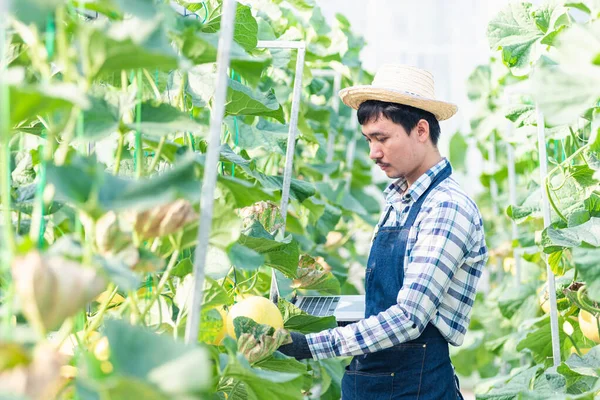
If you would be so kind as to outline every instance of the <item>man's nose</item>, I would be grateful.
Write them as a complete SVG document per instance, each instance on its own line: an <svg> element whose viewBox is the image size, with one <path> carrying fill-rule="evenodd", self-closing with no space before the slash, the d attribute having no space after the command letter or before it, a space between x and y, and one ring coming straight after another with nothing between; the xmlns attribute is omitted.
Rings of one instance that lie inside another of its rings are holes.
<svg viewBox="0 0 600 400"><path fill-rule="evenodd" d="M370 149L369 157L373 160L375 160L379 159L383 157L383 153L380 146L375 143L373 144L371 144Z"/></svg>

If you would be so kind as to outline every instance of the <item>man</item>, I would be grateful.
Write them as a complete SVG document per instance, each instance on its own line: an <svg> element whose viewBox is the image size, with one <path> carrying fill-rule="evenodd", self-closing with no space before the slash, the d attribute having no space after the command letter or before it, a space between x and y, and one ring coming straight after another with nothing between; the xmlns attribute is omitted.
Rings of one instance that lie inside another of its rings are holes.
<svg viewBox="0 0 600 400"><path fill-rule="evenodd" d="M354 356L342 380L342 399L410 399L433 400L462 398L449 356L448 343L457 346L462 344L470 319L470 314L476 293L476 286L487 257L482 220L478 208L451 176L451 165L440 154L437 146L440 130L438 121L449 118L458 111L455 105L434 99L433 75L421 69L399 65L385 65L377 72L372 85L347 88L339 93L344 104L359 110L356 114L370 148L370 158L394 181L385 191L387 203L374 235L365 277L366 299L365 319L346 326L306 335L292 332L293 343L280 347L281 352L299 359L310 358L321 359L340 356Z"/></svg>

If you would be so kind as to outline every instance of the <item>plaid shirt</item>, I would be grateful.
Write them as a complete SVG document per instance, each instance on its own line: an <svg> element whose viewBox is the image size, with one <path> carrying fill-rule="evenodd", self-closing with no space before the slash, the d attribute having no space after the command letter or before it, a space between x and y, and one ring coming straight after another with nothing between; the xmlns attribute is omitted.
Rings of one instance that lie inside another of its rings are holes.
<svg viewBox="0 0 600 400"><path fill-rule="evenodd" d="M349 325L306 335L313 358L321 359L339 356L359 355L378 351L418 338L430 321L452 345L458 346L462 344L470 319L470 313L476 294L476 286L487 258L482 219L478 208L453 179L449 177L432 190L424 202L414 224L410 229L404 262L404 283L397 297L397 304L378 314ZM391 206L392 211L384 226L394 226L405 222L411 206L430 185L433 178L449 163L445 158L424 174L407 190L407 182L402 177L390 185L385 191L387 203L383 216Z"/></svg>

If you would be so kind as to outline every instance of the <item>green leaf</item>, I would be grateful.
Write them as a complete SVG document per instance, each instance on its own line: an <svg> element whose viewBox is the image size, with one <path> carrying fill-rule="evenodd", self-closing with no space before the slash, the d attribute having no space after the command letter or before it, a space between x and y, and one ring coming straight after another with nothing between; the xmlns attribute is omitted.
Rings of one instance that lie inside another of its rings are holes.
<svg viewBox="0 0 600 400"><path fill-rule="evenodd" d="M482 394L478 394L478 399L489 400L508 400L517 399L519 394L529 389L532 382L541 369L539 366L534 366L520 371L510 378L507 381L493 387L488 393Z"/></svg>
<svg viewBox="0 0 600 400"><path fill-rule="evenodd" d="M191 259L189 258L185 258L177 263L173 269L172 268L171 275L173 276L182 278L189 274L193 271L193 263Z"/></svg>
<svg viewBox="0 0 600 400"><path fill-rule="evenodd" d="M291 342L289 333L282 329L275 329L268 325L258 324L251 319L246 317L238 317L233 320L236 337L238 337L238 351L252 364L262 361L269 357L282 345Z"/></svg>
<svg viewBox="0 0 600 400"><path fill-rule="evenodd" d="M194 65L212 63L216 62L217 51L219 38L219 34L201 33L199 23L198 26L192 26L188 27L174 36L175 41L181 49L182 54L190 60ZM251 84L254 85L258 84L261 74L268 64L270 60L266 57L262 56L250 56L241 46L234 42L230 50L231 67Z"/></svg>
<svg viewBox="0 0 600 400"><path fill-rule="evenodd" d="M71 160L71 164L59 166L51 164L47 165L47 182L54 185L56 189L57 199L73 203L91 215L99 216L109 210L143 210L175 200L183 195L194 198L198 196L200 187L197 181L194 158L188 158L177 164L171 169L158 176L146 179L137 180L120 178L104 172L104 167L92 159L76 156Z"/></svg>
<svg viewBox="0 0 600 400"><path fill-rule="evenodd" d="M272 90L266 93L254 92L249 88L239 82L229 79L225 111L227 115L248 115L272 117L284 124L285 121L282 107L278 102Z"/></svg>
<svg viewBox="0 0 600 400"><path fill-rule="evenodd" d="M126 20L113 22L103 31L93 25L80 25L80 37L87 46L86 50L89 55L89 69L85 72L92 77L96 77L102 74L119 73L123 70L133 70L141 68L166 70L178 68L178 57L170 44L162 18L144 19L134 17Z"/></svg>
<svg viewBox="0 0 600 400"><path fill-rule="evenodd" d="M255 18L253 17L251 9L249 6L242 5L238 5L236 9L234 35L234 40L243 47L246 51L250 51L256 48L258 37L258 24Z"/></svg>
<svg viewBox="0 0 600 400"><path fill-rule="evenodd" d="M118 109L110 104L105 100L101 98L91 98L91 109L84 111L83 118L83 140L97 141L106 137L113 133L118 131L119 127L119 114Z"/></svg>
<svg viewBox="0 0 600 400"><path fill-rule="evenodd" d="M238 141L237 145L244 149L253 149L258 147L262 147L269 152L275 152L281 154L285 154L287 146L288 129L287 125L275 124L269 123L262 119L260 119L257 125L248 125L238 119L240 118L226 117L225 123L232 136Z"/></svg>
<svg viewBox="0 0 600 400"><path fill-rule="evenodd" d="M584 244L596 247L600 247L600 218L592 217L586 222L580 225L568 228L561 229L557 229L551 226L545 229L542 234L542 244L544 247L544 252L548 254L558 251L565 248L576 247L580 246Z"/></svg>
<svg viewBox="0 0 600 400"><path fill-rule="evenodd" d="M208 309L220 306L226 304L231 304L232 302L230 297L224 288L216 281L210 277L206 277L204 288L204 291L202 307Z"/></svg>
<svg viewBox="0 0 600 400"><path fill-rule="evenodd" d="M223 175L218 176L218 185L222 188L226 202L236 208L242 208L253 204L260 201L275 200L275 197L271 191L266 190L259 185L234 177Z"/></svg>
<svg viewBox="0 0 600 400"><path fill-rule="evenodd" d="M306 373L307 369L305 364L293 358L286 356L278 352L274 352L271 357L265 359L254 364L254 366L265 370L269 370L279 372L289 373L302 374Z"/></svg>
<svg viewBox="0 0 600 400"><path fill-rule="evenodd" d="M57 83L53 84L49 84L14 86L9 87L10 92L9 95L11 100L10 107L10 122L12 127L24 121L29 121L37 115L43 116L59 110L65 111L75 106L85 110L89 109L91 106L90 102L86 95L79 90L75 85L64 83Z"/></svg>
<svg viewBox="0 0 600 400"><path fill-rule="evenodd" d="M103 385L103 390L99 390L97 391L110 398L142 398L152 400L167 400L169 397L157 389L157 387L150 383L131 377L118 377L111 379ZM89 388L92 390L98 390L96 389Z"/></svg>
<svg viewBox="0 0 600 400"><path fill-rule="evenodd" d="M503 62L510 68L514 75L521 76L528 74L531 66L535 62L539 56L538 45L545 33L538 28L533 17L530 3L509 3L495 18L491 20L488 26L487 34L490 46L494 50L501 49Z"/></svg>
<svg viewBox="0 0 600 400"><path fill-rule="evenodd" d="M573 258L577 270L581 279L586 282L588 290L588 294L591 299L600 303L600 270L598 260L600 260L600 249L589 249L575 248L573 251Z"/></svg>
<svg viewBox="0 0 600 400"><path fill-rule="evenodd" d="M228 250L228 256L231 262L231 264L238 268L246 270L256 270L265 263L265 258L259 253L238 243L234 243Z"/></svg>
<svg viewBox="0 0 600 400"><path fill-rule="evenodd" d="M250 7L245 5L237 4L234 27L234 41L247 51L251 51L256 48L258 37L258 24L255 18L254 18ZM216 15L204 24L201 31L208 33L217 33L220 31L221 15Z"/></svg>
<svg viewBox="0 0 600 400"><path fill-rule="evenodd" d="M310 315L286 300L280 297L278 304L279 309L282 314L284 321L284 328L306 334L311 333L320 332L320 331L337 327L337 323L334 316L322 317L318 317Z"/></svg>
<svg viewBox="0 0 600 400"><path fill-rule="evenodd" d="M241 354L238 358L230 361L223 372L224 377L243 382L246 388L248 394L248 398L252 400L259 400L271 398L302 399L302 395L301 391L303 383L303 377L301 374L270 371L252 368Z"/></svg>
<svg viewBox="0 0 600 400"><path fill-rule="evenodd" d="M295 277L297 270L299 258L299 253L298 244L290 238L291 236L286 237L283 241L276 241L256 220L250 230L241 235L238 242L239 244L248 248L263 256L265 260L264 264L274 268L282 272L289 277Z"/></svg>
<svg viewBox="0 0 600 400"><path fill-rule="evenodd" d="M515 123L515 127L520 127L524 125L533 125L537 123L535 108L533 105L525 104L519 104L517 105L511 105L505 114L506 118Z"/></svg>
<svg viewBox="0 0 600 400"><path fill-rule="evenodd" d="M146 135L157 136L162 136L178 132L190 131L195 133L196 135L204 133L204 127L194 120L187 114L174 107L164 103L159 103L155 101L151 101L142 103L141 121L140 128L142 133ZM132 123L128 125L129 130L137 130L137 123Z"/></svg>
<svg viewBox="0 0 600 400"><path fill-rule="evenodd" d="M292 287L308 290L315 290L323 293L334 294L340 294L341 290L340 283L332 273L324 270L323 266L318 263L314 258L307 255L303 255L300 260L297 273L297 277L294 281Z"/></svg>
<svg viewBox="0 0 600 400"><path fill-rule="evenodd" d="M527 298L535 294L536 289L536 285L521 285L513 290L503 292L498 299L498 306L503 316L508 319L511 319L517 310L526 303Z"/></svg>
<svg viewBox="0 0 600 400"><path fill-rule="evenodd" d="M600 346L596 346L582 357L576 354L574 354L557 368L557 372L566 377L566 384L568 393L583 393L593 389L600 378L599 372L600 370Z"/></svg>
<svg viewBox="0 0 600 400"><path fill-rule="evenodd" d="M159 335L139 326L132 326L120 320L107 320L105 324L105 332L111 348L110 358L115 374L138 378L145 381L153 383L168 393L185 393L209 387L211 378L211 369L206 367L209 363L208 354L201 348L188 346L165 335Z"/></svg>
<svg viewBox="0 0 600 400"><path fill-rule="evenodd" d="M47 26L48 19L53 17L56 8L62 4L64 0L25 0L23 1L12 1L8 3L8 12L15 18L26 24L35 24L42 32Z"/></svg>
<svg viewBox="0 0 600 400"><path fill-rule="evenodd" d="M596 20L590 24L576 24L558 35L556 39L556 50L553 54L554 64L546 63L541 65L538 71L532 78L532 85L536 102L544 113L547 123L554 125L573 123L588 109L595 106L600 94L600 66L593 64L593 58L600 53L600 43L596 40L600 33L600 21Z"/></svg>

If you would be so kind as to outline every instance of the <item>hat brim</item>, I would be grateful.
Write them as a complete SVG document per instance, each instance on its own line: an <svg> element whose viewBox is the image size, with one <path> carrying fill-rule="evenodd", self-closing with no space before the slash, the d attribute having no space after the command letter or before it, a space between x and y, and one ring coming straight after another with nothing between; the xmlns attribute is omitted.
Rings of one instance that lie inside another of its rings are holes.
<svg viewBox="0 0 600 400"><path fill-rule="evenodd" d="M437 100L430 99L387 88L383 88L367 85L355 86L343 89L339 93L342 102L353 109L358 109L363 102L369 100L376 100L407 105L430 112L436 117L438 121L446 120L456 114L458 107L454 104Z"/></svg>

